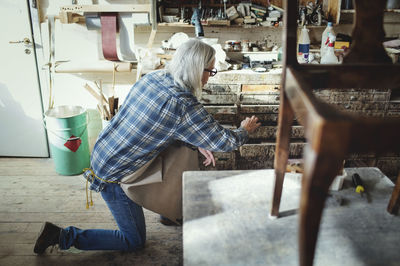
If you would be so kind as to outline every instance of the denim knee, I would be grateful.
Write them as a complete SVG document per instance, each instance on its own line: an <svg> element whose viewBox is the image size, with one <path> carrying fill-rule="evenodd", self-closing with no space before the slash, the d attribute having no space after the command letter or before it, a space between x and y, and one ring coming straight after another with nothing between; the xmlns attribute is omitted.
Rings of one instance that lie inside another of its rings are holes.
<svg viewBox="0 0 400 266"><path fill-rule="evenodd" d="M141 239L140 238L139 243L133 239L126 238L126 250L124 251L134 251L142 249L145 247L145 239Z"/></svg>

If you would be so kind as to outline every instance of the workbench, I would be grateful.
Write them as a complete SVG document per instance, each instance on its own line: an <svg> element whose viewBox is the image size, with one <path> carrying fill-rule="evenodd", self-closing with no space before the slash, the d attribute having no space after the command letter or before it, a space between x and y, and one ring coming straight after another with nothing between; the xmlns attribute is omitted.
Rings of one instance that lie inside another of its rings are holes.
<svg viewBox="0 0 400 266"><path fill-rule="evenodd" d="M272 169L264 170L220 171L192 171L183 173L183 235L184 265L298 265L298 217L297 212L299 201L301 180L295 175L288 173L285 178L279 218L274 220L268 217L272 192L274 174ZM385 211L394 185L378 168L346 168L347 176L344 181L342 190L330 192L323 215L316 249L314 265L400 265L400 255L398 245L400 238L400 217L391 215ZM362 197L353 189L351 177L356 172L362 177L367 193Z"/></svg>

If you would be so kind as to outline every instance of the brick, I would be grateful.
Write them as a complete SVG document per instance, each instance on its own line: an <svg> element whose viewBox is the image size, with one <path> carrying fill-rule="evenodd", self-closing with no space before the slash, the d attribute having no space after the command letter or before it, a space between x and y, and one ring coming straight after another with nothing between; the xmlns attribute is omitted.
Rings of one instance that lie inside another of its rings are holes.
<svg viewBox="0 0 400 266"><path fill-rule="evenodd" d="M236 94L241 91L240 90L241 85L239 84L206 84L203 89L203 93L210 94L225 94L229 93Z"/></svg>
<svg viewBox="0 0 400 266"><path fill-rule="evenodd" d="M388 111L393 112L400 112L400 102L389 102L388 107Z"/></svg>
<svg viewBox="0 0 400 266"><path fill-rule="evenodd" d="M205 106L205 108L214 118L216 120L221 123L236 123L237 121L237 117L238 109L236 105L231 105L233 106Z"/></svg>
<svg viewBox="0 0 400 266"><path fill-rule="evenodd" d="M261 126L254 132L249 135L250 140L251 139L276 139L277 127L278 126ZM292 126L291 138L304 138L304 128L301 126Z"/></svg>
<svg viewBox="0 0 400 266"><path fill-rule="evenodd" d="M255 115L263 125L276 125L276 124L278 120L278 115L277 113L273 113L271 114L239 114L239 121L241 121L245 119L246 117L250 117L253 115Z"/></svg>
<svg viewBox="0 0 400 266"><path fill-rule="evenodd" d="M400 112L398 111L394 112L392 111L388 111L385 116L386 117L400 117Z"/></svg>
<svg viewBox="0 0 400 266"><path fill-rule="evenodd" d="M237 160L237 170L245 170L264 169L273 169L274 163L273 159L260 160L256 159L242 158Z"/></svg>
<svg viewBox="0 0 400 266"><path fill-rule="evenodd" d="M234 104L236 103L238 98L236 94L225 94L211 95L203 94L201 98L200 102L204 104L213 104L213 105L217 104L226 105L230 104Z"/></svg>
<svg viewBox="0 0 400 266"><path fill-rule="evenodd" d="M383 173L389 177L397 177L397 176L400 172L400 158L398 157L393 157L391 158L378 158L377 162L377 166Z"/></svg>
<svg viewBox="0 0 400 266"><path fill-rule="evenodd" d="M213 152L214 157L216 162L216 166L215 167L211 165L207 166L207 167L203 165L203 162L205 158L200 152L198 153L199 165L200 170L234 170L237 168L236 165L236 154L233 150L233 152Z"/></svg>
<svg viewBox="0 0 400 266"><path fill-rule="evenodd" d="M240 156L248 158L246 157L254 158L256 157L260 159L272 159L274 158L275 150L275 142L271 143L251 144L246 144L242 146L239 148ZM298 158L302 157L303 149L305 145L305 143L301 142L292 142L291 144L290 142L289 153L289 157L294 158Z"/></svg>
<svg viewBox="0 0 400 266"><path fill-rule="evenodd" d="M273 85L281 83L281 74L272 74L267 72L265 73L258 73L251 70L246 71L242 70L239 72L230 71L228 72L220 72L215 76L210 78L208 82L210 84L268 84Z"/></svg>
<svg viewBox="0 0 400 266"><path fill-rule="evenodd" d="M241 90L243 92L277 92L279 91L281 86L279 85L253 85L243 84Z"/></svg>
<svg viewBox="0 0 400 266"><path fill-rule="evenodd" d="M336 106L341 110L354 113L361 115L361 114L371 116L376 116L381 117L385 115L388 104L387 102L369 102L365 103L357 102L340 102L336 103L331 103Z"/></svg>
<svg viewBox="0 0 400 266"><path fill-rule="evenodd" d="M239 120L239 122L243 120L247 117L252 117L250 116L255 115L259 120L263 126L272 125L276 126L278 121L278 113L254 113L246 114L242 113L238 115L239 117L238 122ZM297 121L296 117L293 121L293 124L296 125L298 124Z"/></svg>
<svg viewBox="0 0 400 266"><path fill-rule="evenodd" d="M355 102L363 102L384 101L388 101L390 97L390 91L386 89L385 90L367 89L362 89L357 90L353 89L315 89L314 93L316 97L327 102L350 102L348 101Z"/></svg>
<svg viewBox="0 0 400 266"><path fill-rule="evenodd" d="M275 104L275 105L279 104L280 96L278 93L274 94L251 94L245 93L247 94L241 94L240 97L240 102L243 104Z"/></svg>
<svg viewBox="0 0 400 266"><path fill-rule="evenodd" d="M277 114L279 111L279 105L242 105L244 104L240 105L240 112L243 113L273 113Z"/></svg>
<svg viewBox="0 0 400 266"><path fill-rule="evenodd" d="M222 113L227 114L232 114L236 115L238 113L238 109L237 105L228 105L222 106L218 105L218 106L213 105L204 106L206 107L204 108L211 114L218 114Z"/></svg>

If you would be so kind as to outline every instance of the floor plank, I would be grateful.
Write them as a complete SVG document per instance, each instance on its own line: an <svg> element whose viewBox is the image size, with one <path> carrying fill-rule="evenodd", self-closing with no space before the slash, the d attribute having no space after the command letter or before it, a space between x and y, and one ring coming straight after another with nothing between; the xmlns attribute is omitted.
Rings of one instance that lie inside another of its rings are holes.
<svg viewBox="0 0 400 266"><path fill-rule="evenodd" d="M116 224L100 194L93 193L94 206L87 210L85 206L86 202L85 180L81 175L71 176L62 176L55 173L52 159L20 158L0 158L0 265L4 266L11 265L37 266L60 265L83 265L87 266L96 265L182 265L182 227L167 227L160 224L158 220L159 216L152 212L145 210L147 233L146 248L140 251L127 253L111 251L80 251L73 249L66 251L55 249L46 251L45 256L36 256L33 252L33 246L43 222L50 221L62 227L73 225L82 228L93 228L116 229Z"/></svg>

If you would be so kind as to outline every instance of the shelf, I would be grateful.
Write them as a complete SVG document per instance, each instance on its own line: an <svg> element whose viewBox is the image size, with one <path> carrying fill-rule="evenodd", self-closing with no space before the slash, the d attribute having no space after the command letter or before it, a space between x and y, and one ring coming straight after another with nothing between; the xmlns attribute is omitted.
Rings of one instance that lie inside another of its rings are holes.
<svg viewBox="0 0 400 266"><path fill-rule="evenodd" d="M347 10L341 10L341 13L346 14L350 14L355 13L355 9L349 9ZM392 13L400 13L400 9L386 9L385 12Z"/></svg>
<svg viewBox="0 0 400 266"><path fill-rule="evenodd" d="M81 21L84 20L84 13L94 13L113 12L117 12L140 13L147 13L152 15L152 8L151 4L125 4L127 5L119 4L99 5L69 5L60 7L59 17L60 21L64 24L83 22Z"/></svg>
<svg viewBox="0 0 400 266"><path fill-rule="evenodd" d="M113 73L114 66L117 73L130 73L133 68L133 64L129 62L117 62L115 63L110 61L100 60L102 61L84 62L73 62L69 61L65 62L56 62L55 73Z"/></svg>
<svg viewBox="0 0 400 266"><path fill-rule="evenodd" d="M277 28L281 29L284 27L266 26L262 26L250 24L238 25L234 24L236 25L228 25L230 26L224 25L202 25L203 27L218 28L216 27L231 28ZM161 27L177 27L190 28L194 28L194 26L187 23L175 22L171 23L161 22L163 23L158 23L158 26ZM326 24L325 26L322 27L326 27Z"/></svg>
<svg viewBox="0 0 400 266"><path fill-rule="evenodd" d="M199 4L178 4L178 3L174 5L168 5L168 8L183 8L181 7L188 8L198 8L199 6ZM222 8L225 6L222 4L218 4L202 3L202 7L213 8ZM227 2L226 7L227 8L228 8L232 6L237 6L237 4L228 4Z"/></svg>
<svg viewBox="0 0 400 266"><path fill-rule="evenodd" d="M324 24L319 26L317 25L306 25L306 28L309 29L315 29L324 28L324 30L327 26L327 24ZM304 27L300 25L299 26L298 24L298 29L300 29Z"/></svg>
<svg viewBox="0 0 400 266"><path fill-rule="evenodd" d="M242 51L227 51L223 50L227 53L243 54L276 54L279 52L277 51L256 51L258 52L250 51L246 52Z"/></svg>

